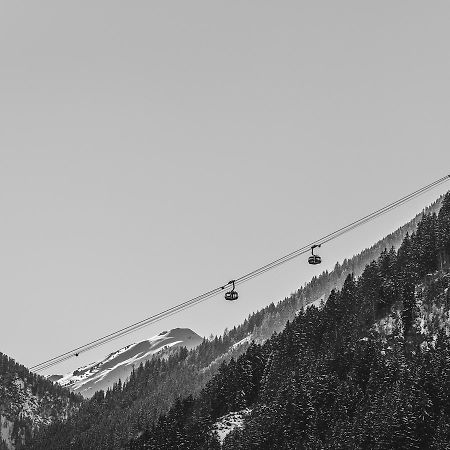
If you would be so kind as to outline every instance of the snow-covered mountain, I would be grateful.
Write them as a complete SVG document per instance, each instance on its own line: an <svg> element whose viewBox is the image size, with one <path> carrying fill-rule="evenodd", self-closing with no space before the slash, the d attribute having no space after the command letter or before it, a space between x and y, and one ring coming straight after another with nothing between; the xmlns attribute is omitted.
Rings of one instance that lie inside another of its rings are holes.
<svg viewBox="0 0 450 450"><path fill-rule="evenodd" d="M73 392L79 393L86 397L91 397L97 390L106 390L119 380L125 381L133 370L133 366L137 368L140 364L151 358L156 354L163 356L171 349L182 346L188 349L194 348L201 343L203 339L197 334L191 330L186 328L176 328L169 331L164 331L157 335L147 340L129 345L118 350L110 354L104 359L79 368L71 373L64 375L54 375L48 378L58 383L62 386L69 388Z"/></svg>

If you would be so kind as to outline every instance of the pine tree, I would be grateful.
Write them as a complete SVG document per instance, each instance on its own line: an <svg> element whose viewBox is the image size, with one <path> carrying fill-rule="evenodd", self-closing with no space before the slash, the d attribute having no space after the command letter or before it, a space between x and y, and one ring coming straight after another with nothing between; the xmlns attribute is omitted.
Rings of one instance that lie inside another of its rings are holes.
<svg viewBox="0 0 450 450"><path fill-rule="evenodd" d="M444 197L441 208L438 215L438 226L437 241L437 245L439 252L440 267L450 267L450 191Z"/></svg>

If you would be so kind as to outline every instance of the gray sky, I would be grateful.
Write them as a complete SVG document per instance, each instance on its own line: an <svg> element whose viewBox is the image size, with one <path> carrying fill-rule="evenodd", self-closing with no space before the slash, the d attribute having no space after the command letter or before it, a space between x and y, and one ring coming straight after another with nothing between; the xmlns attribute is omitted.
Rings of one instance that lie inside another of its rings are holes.
<svg viewBox="0 0 450 450"><path fill-rule="evenodd" d="M450 172L450 49L450 2L360 2L142 2L1 2L0 29L0 286L1 311L0 350L29 366L193 297L303 245ZM444 186L322 249L324 265L315 268L298 259L240 287L240 300L230 304L219 297L51 370L60 373L104 356L108 351L176 326L189 327L201 335L218 334L261 307L285 297L316 274L368 246L409 219L446 190Z"/></svg>

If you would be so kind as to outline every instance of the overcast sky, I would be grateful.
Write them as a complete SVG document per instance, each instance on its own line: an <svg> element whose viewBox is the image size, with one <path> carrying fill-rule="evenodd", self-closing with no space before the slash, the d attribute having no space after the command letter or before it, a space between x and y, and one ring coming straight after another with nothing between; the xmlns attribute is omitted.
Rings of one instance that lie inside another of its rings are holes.
<svg viewBox="0 0 450 450"><path fill-rule="evenodd" d="M450 3L402 1L226 2L122 2L112 0L81 2L0 2L0 351L29 366L165 309L239 276L344 225L450 172ZM99 358L117 348L179 325L207 336L242 322L249 313L285 297L319 272L356 253L404 223L444 192L449 184L322 248L323 266L311 267L302 257L242 286L238 302L230 303L218 297L51 370L58 374Z"/></svg>

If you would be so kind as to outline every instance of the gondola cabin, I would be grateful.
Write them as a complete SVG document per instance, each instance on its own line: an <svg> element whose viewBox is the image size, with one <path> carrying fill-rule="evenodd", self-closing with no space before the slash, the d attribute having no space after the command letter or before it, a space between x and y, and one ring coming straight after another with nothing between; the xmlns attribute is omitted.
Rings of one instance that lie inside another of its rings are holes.
<svg viewBox="0 0 450 450"><path fill-rule="evenodd" d="M236 290L235 289L235 282L236 281L232 280L227 284L232 284L232 288L231 291L225 293L225 299L229 301L234 301L238 299L238 294ZM224 288L223 286L222 288Z"/></svg>
<svg viewBox="0 0 450 450"><path fill-rule="evenodd" d="M310 257L309 255L308 262L309 264L316 265L321 263L321 257L318 255L314 254L314 248L320 247L320 245L314 245L311 247L311 251L312 255Z"/></svg>
<svg viewBox="0 0 450 450"><path fill-rule="evenodd" d="M311 255L308 259L308 263L314 265L320 264L321 262L321 257L318 255Z"/></svg>
<svg viewBox="0 0 450 450"><path fill-rule="evenodd" d="M234 301L238 299L238 295L237 291L233 290L230 291L225 293L225 299L229 301Z"/></svg>

